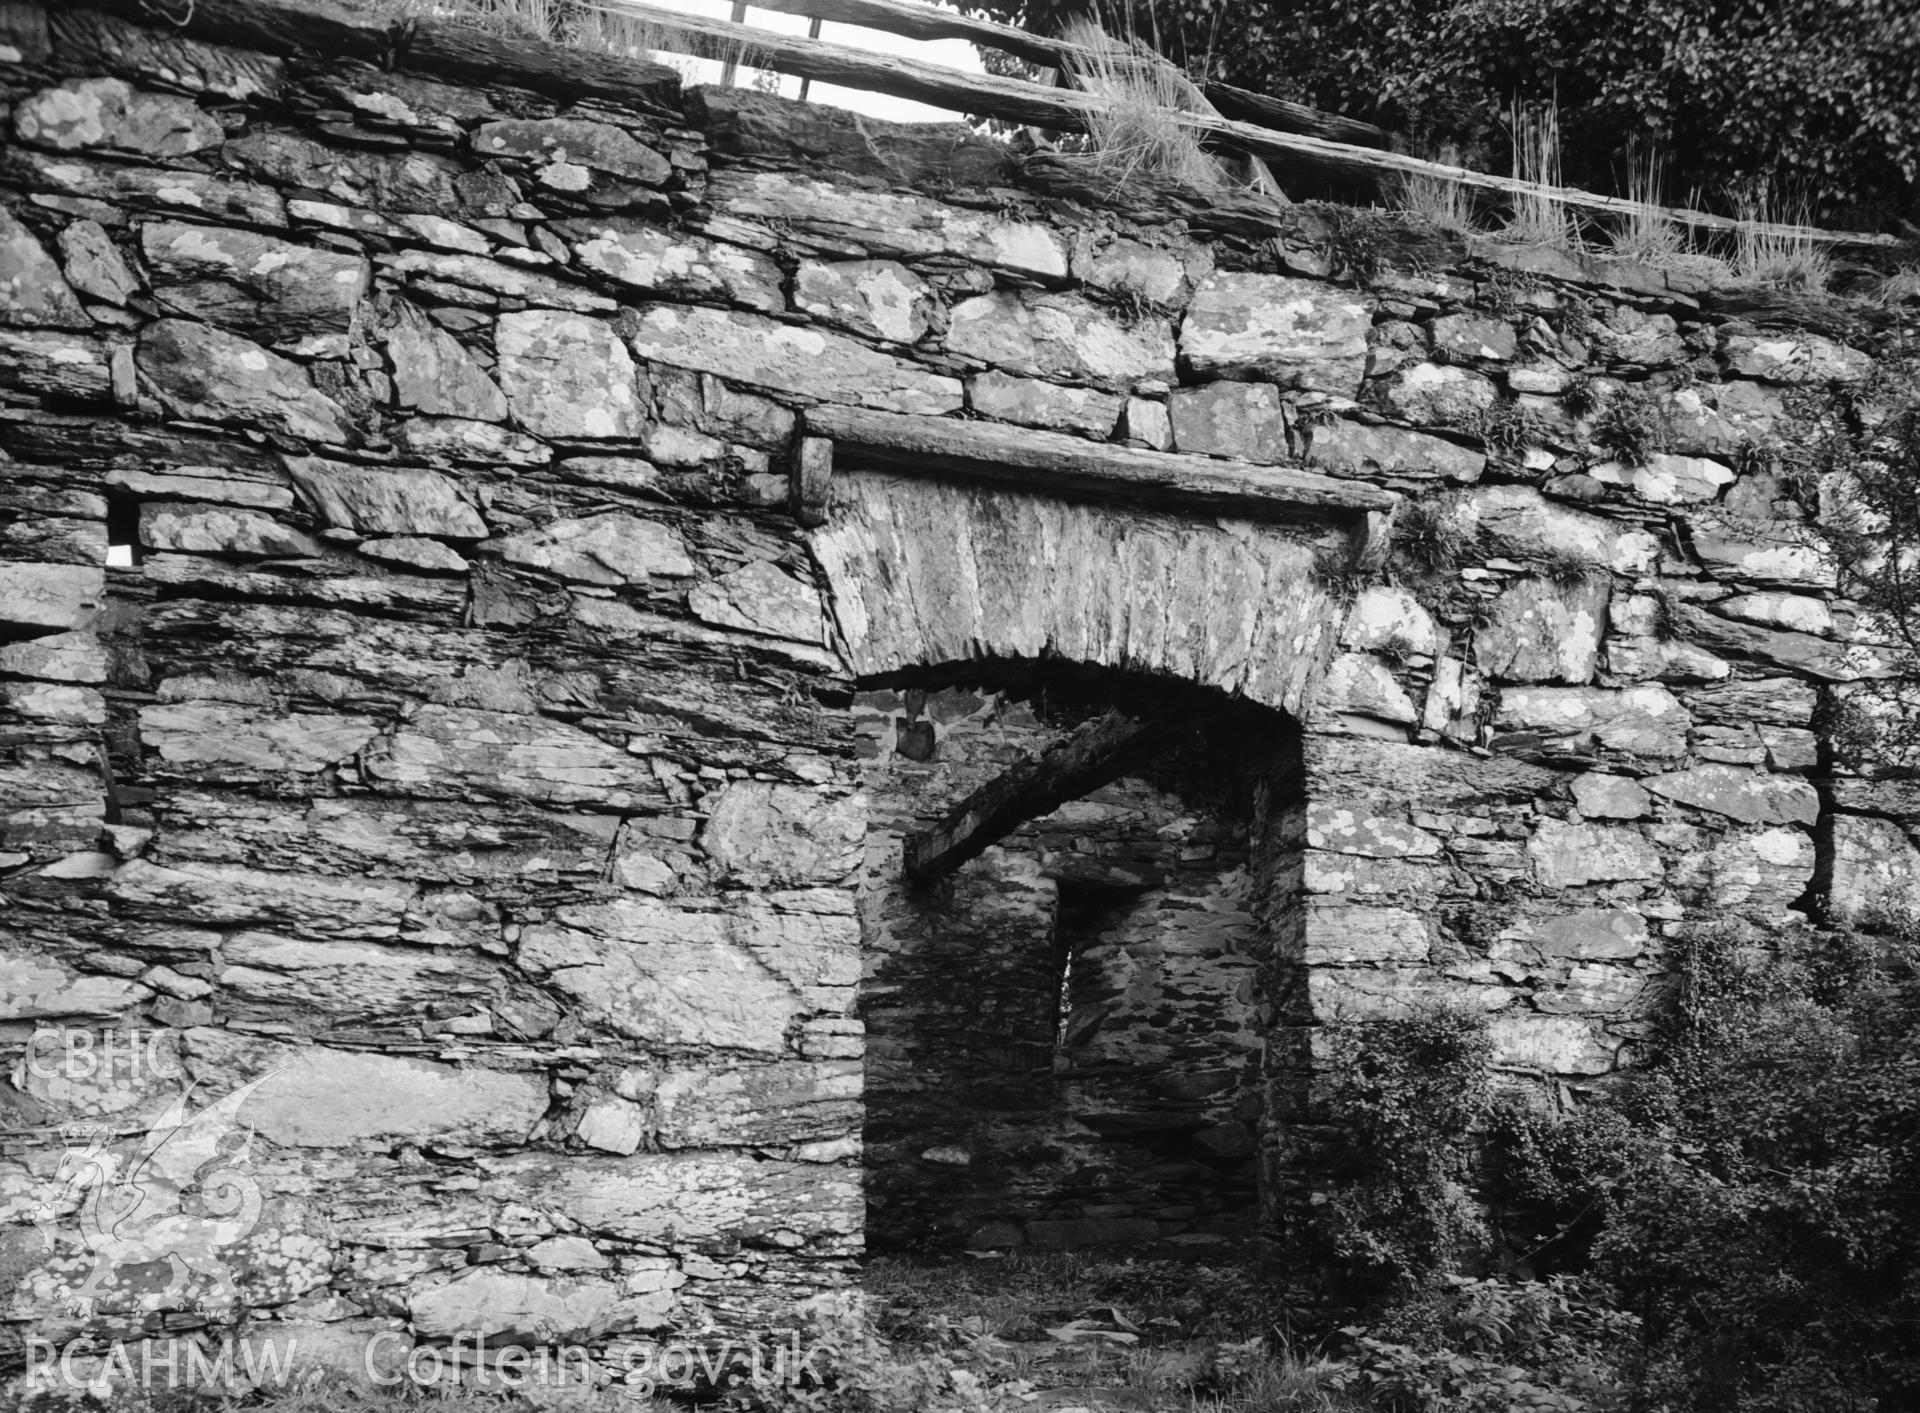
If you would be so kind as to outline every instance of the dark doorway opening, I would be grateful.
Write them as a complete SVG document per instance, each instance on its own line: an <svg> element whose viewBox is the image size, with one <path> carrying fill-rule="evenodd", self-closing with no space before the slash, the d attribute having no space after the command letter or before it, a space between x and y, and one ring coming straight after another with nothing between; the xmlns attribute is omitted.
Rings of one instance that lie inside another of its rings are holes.
<svg viewBox="0 0 1920 1413"><path fill-rule="evenodd" d="M1298 883L1281 858L1298 831L1276 816L1294 809L1273 782L1297 780L1298 733L1275 712L1234 709L1205 693L1130 679L1005 679L870 689L858 700L875 838L862 906L867 958L869 1244L873 1248L1073 1248L1111 1243L1185 1246L1197 1254L1234 1248L1257 1223L1262 1049L1259 991L1262 959L1275 948L1276 892ZM913 886L900 874L901 843L951 805L1117 705L1175 723L1164 744L1112 779L1020 825L938 881Z"/></svg>

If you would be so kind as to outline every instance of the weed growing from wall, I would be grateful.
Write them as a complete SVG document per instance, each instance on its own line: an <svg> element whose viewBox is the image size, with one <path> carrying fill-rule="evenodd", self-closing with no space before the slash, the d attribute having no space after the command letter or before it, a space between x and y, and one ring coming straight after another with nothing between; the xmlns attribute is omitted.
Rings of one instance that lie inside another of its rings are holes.
<svg viewBox="0 0 1920 1413"><path fill-rule="evenodd" d="M1643 466L1666 446L1667 430L1665 413L1656 395L1648 389L1630 386L1620 390L1603 404L1595 416L1591 436L1594 446L1607 458L1632 466Z"/></svg>
<svg viewBox="0 0 1920 1413"><path fill-rule="evenodd" d="M1484 1242L1486 1231L1471 1188L1478 1129L1490 1109L1490 1044L1483 1016L1435 1008L1396 1018L1345 1023L1332 1027L1323 1079L1326 1116L1341 1148L1335 1164L1345 1180L1310 1211L1308 1237L1339 1273L1342 1293L1384 1295L1421 1289Z"/></svg>

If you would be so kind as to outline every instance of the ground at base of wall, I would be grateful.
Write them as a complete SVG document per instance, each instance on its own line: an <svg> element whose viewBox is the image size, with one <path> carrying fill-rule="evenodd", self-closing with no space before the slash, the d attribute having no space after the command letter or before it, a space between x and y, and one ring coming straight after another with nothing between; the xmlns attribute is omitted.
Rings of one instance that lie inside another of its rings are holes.
<svg viewBox="0 0 1920 1413"><path fill-rule="evenodd" d="M868 1328L846 1344L831 1387L683 1402L665 1397L634 1399L612 1389L559 1404L420 1388L391 1392L340 1383L240 1397L177 1395L65 1401L42 1395L24 1413L354 1413L516 1413L538 1407L611 1413L659 1413L694 1408L773 1413L1072 1413L1366 1413L1366 1406L1333 1391L1338 1364L1275 1350L1273 1337L1286 1323L1273 1295L1251 1267L1110 1254L1017 1252L984 1257L875 1257L867 1265Z"/></svg>

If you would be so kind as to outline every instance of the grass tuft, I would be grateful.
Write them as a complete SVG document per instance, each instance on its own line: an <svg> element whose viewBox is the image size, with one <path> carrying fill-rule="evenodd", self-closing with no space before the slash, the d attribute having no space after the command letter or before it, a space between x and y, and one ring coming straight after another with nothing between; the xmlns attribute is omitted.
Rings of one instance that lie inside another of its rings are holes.
<svg viewBox="0 0 1920 1413"><path fill-rule="evenodd" d="M1664 449L1667 438L1665 414L1660 401L1650 390L1639 387L1625 387L1605 402L1596 415L1591 435L1594 444L1606 458L1634 467L1646 465L1652 456Z"/></svg>
<svg viewBox="0 0 1920 1413"><path fill-rule="evenodd" d="M1627 198L1636 204L1612 239L1613 255L1656 266L1666 266L1687 249L1686 236L1662 201L1665 159L1657 148L1633 146L1628 149Z"/></svg>
<svg viewBox="0 0 1920 1413"><path fill-rule="evenodd" d="M1470 192L1460 183L1443 178L1408 175L1402 178L1395 191L1395 209L1440 231L1464 235L1474 230L1474 211Z"/></svg>
<svg viewBox="0 0 1920 1413"><path fill-rule="evenodd" d="M1513 195L1511 215L1502 235L1516 242L1572 250L1580 245L1574 221L1565 205L1548 191L1563 186L1557 101L1540 104L1513 104L1508 113L1513 149L1513 176L1531 189Z"/></svg>
<svg viewBox="0 0 1920 1413"><path fill-rule="evenodd" d="M1452 503L1422 498L1402 503L1394 517L1392 549L1395 557L1429 574L1448 574L1457 569L1463 556L1472 548L1476 538L1476 530L1460 516Z"/></svg>
<svg viewBox="0 0 1920 1413"><path fill-rule="evenodd" d="M1068 26L1064 38L1086 50L1086 57L1069 59L1072 76L1081 89L1104 102L1084 107L1089 139L1086 158L1093 171L1118 189L1142 172L1208 190L1228 184L1222 167L1202 149L1188 115L1205 110L1205 98L1186 75L1138 39L1123 40L1110 35L1093 19L1080 19Z"/></svg>
<svg viewBox="0 0 1920 1413"><path fill-rule="evenodd" d="M1768 190L1752 187L1735 197L1735 215L1741 224L1736 230L1732 266L1736 278L1745 284L1818 293L1825 290L1834 272L1830 247L1815 240L1808 205L1800 203L1788 208L1776 203Z"/></svg>

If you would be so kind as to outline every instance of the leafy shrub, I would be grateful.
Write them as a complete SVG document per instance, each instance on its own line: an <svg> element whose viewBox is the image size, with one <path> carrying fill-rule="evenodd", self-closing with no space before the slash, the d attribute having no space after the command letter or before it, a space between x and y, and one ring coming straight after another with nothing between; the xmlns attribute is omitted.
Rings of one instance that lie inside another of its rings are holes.
<svg viewBox="0 0 1920 1413"><path fill-rule="evenodd" d="M1343 1291L1359 1294L1413 1291L1447 1270L1485 1239L1485 1229L1470 1187L1478 1128L1490 1108L1489 1062L1491 1052L1484 1017L1431 1008L1404 1017L1344 1023L1332 1028L1325 1100L1328 1118L1339 1136L1341 1184L1313 1207L1309 1238L1340 1271Z"/></svg>
<svg viewBox="0 0 1920 1413"><path fill-rule="evenodd" d="M1660 1019L1660 1052L1642 1077L1553 1132L1523 1120L1505 1125L1502 1181L1519 1200L1522 1241L1544 1234L1554 1259L1591 1270L1618 1290L1621 1308L1642 1320L1647 1346L1640 1396L1647 1406L1725 1413L1812 1413L1912 1406L1920 1391L1920 1350L1910 1333L1920 1315L1920 985L1913 968L1920 938L1797 929L1759 941L1734 928L1720 926L1675 940L1668 1007Z"/></svg>
<svg viewBox="0 0 1920 1413"><path fill-rule="evenodd" d="M1635 1369L1638 1321L1612 1307L1606 1288L1564 1276L1543 1282L1456 1277L1392 1309L1376 1326L1345 1329L1353 1345L1340 1385L1388 1413L1508 1413L1512 1410L1537 1410L1541 1413L1594 1413L1626 1407Z"/></svg>
<svg viewBox="0 0 1920 1413"><path fill-rule="evenodd" d="M1816 218L1844 225L1894 225L1920 207L1920 87L1913 82L1913 14L1910 0L1766 0L1197 0L1124 0L1104 8L1130 14L1137 31L1191 71L1385 124L1429 151L1450 143L1484 166L1507 152L1501 114L1508 103L1558 101L1566 146L1562 158L1571 184L1617 193L1629 182L1618 161L1636 140L1662 144L1670 191L1726 193L1757 182L1804 194ZM974 9L1048 33L1085 7L1083 0L982 0Z"/></svg>

